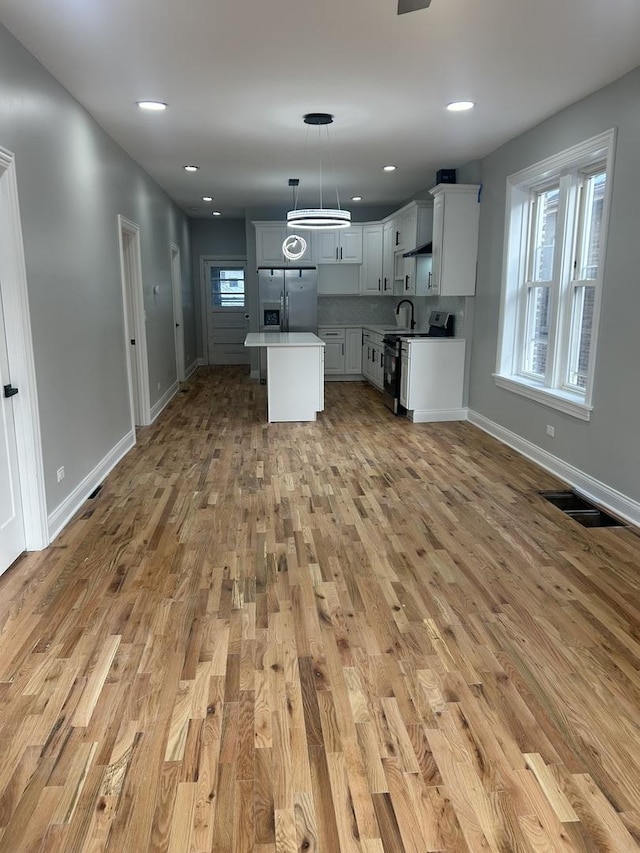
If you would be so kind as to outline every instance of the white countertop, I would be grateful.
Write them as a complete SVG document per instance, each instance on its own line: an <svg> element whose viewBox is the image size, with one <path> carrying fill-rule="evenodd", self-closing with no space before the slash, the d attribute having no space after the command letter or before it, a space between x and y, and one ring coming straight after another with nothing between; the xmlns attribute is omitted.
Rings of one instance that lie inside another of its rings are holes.
<svg viewBox="0 0 640 853"><path fill-rule="evenodd" d="M465 340L464 338L448 336L450 337L421 337L401 336L401 341L415 345L419 345L428 343L430 344L434 342L445 343L458 343Z"/></svg>
<svg viewBox="0 0 640 853"><path fill-rule="evenodd" d="M244 342L244 347L324 347L326 343L314 334L309 332L256 332L248 333Z"/></svg>

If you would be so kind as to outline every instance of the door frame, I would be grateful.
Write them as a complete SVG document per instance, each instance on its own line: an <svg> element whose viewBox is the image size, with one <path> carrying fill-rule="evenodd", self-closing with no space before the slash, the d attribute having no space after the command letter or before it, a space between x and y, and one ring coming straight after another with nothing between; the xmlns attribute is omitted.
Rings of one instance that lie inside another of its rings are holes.
<svg viewBox="0 0 640 853"><path fill-rule="evenodd" d="M4 234L7 252L0 252L0 273L6 329L6 341L12 382L20 389L13 406L26 549L34 551L43 549L49 544L42 444L37 395L36 375L28 297L26 270L14 154L0 147L0 228Z"/></svg>
<svg viewBox="0 0 640 853"><path fill-rule="evenodd" d="M184 322L183 318L182 287L181 254L179 246L172 242L170 246L171 276L173 304L174 333L176 356L176 369L178 382L185 382L185 376Z"/></svg>
<svg viewBox="0 0 640 853"><path fill-rule="evenodd" d="M135 436L136 425L145 426L151 424L151 413L147 348L140 241L140 229L138 225L122 215L118 213L118 243L119 247L125 335L125 351L132 429ZM135 398L129 350L131 339L135 340L135 360L138 394ZM133 238L125 246L125 234Z"/></svg>

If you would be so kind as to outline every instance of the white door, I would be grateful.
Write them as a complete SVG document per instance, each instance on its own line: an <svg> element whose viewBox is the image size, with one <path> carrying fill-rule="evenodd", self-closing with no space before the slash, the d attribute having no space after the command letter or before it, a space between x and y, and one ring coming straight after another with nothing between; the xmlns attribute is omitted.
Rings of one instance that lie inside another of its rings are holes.
<svg viewBox="0 0 640 853"><path fill-rule="evenodd" d="M0 573L5 571L25 549L26 544L20 488L19 474L14 415L17 395L13 394L9 369L2 299L2 290L0 281L0 395L0 462Z"/></svg>
<svg viewBox="0 0 640 853"><path fill-rule="evenodd" d="M247 308L247 296L245 288L245 262L221 261L204 261L204 283L206 296L208 364L250 364L250 355L248 349L243 344L249 328L249 316Z"/></svg>

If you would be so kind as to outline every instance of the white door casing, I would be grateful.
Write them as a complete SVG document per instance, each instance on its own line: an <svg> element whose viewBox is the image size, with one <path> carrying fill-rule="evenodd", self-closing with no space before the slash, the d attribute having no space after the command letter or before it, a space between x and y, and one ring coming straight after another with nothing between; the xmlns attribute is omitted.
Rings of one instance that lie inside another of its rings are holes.
<svg viewBox="0 0 640 853"><path fill-rule="evenodd" d="M4 318L0 318L1 393L5 384L11 383L20 393L10 398L2 397L1 456L4 452L6 468L0 480L0 490L9 485L4 481L11 469L12 487L10 500L14 505L10 513L5 512L9 504L5 496L3 526L8 531L10 515L20 516L22 530L15 541L15 528L8 536L14 542L5 549L0 544L0 573L14 560L9 556L17 549L39 550L49 545L40 427L25 264L14 157L12 153L0 148L0 296ZM9 431L15 435L14 439L9 438Z"/></svg>
<svg viewBox="0 0 640 853"><path fill-rule="evenodd" d="M182 294L181 259L180 249L176 244L170 243L171 265L171 274L173 301L174 331L176 359L177 380L184 383L185 377L184 338Z"/></svg>
<svg viewBox="0 0 640 853"><path fill-rule="evenodd" d="M9 567L26 548L26 540L24 527L14 414L13 409L17 394L8 398L5 394L12 385L6 343L5 321L2 303L2 284L0 280L0 573Z"/></svg>
<svg viewBox="0 0 640 853"><path fill-rule="evenodd" d="M140 227L123 216L118 214L118 233L121 269L121 277L123 300L126 356L132 427L135 434L135 427L151 424L149 381L142 272L140 246Z"/></svg>

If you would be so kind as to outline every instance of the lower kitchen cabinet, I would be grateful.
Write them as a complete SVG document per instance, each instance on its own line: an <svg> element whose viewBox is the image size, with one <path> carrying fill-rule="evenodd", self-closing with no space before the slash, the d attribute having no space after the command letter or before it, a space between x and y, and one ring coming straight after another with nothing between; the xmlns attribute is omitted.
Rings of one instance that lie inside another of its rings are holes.
<svg viewBox="0 0 640 853"><path fill-rule="evenodd" d="M379 333L364 329L362 335L362 373L367 380L375 387L379 390L383 390L384 378L384 354L383 335Z"/></svg>
<svg viewBox="0 0 640 853"><path fill-rule="evenodd" d="M465 350L465 340L459 338L437 339L419 338L403 342L401 373L400 403L408 410L408 416L415 422L462 420L467 416L463 406L463 397Z"/></svg>
<svg viewBox="0 0 640 853"><path fill-rule="evenodd" d="M325 376L337 376L358 375L362 374L362 359L361 355L362 329L358 327L349 328L324 326L318 328L318 335L325 343Z"/></svg>
<svg viewBox="0 0 640 853"><path fill-rule="evenodd" d="M362 344L362 328L349 328L345 330L345 374L350 375L360 375L362 372L362 360L361 356Z"/></svg>

